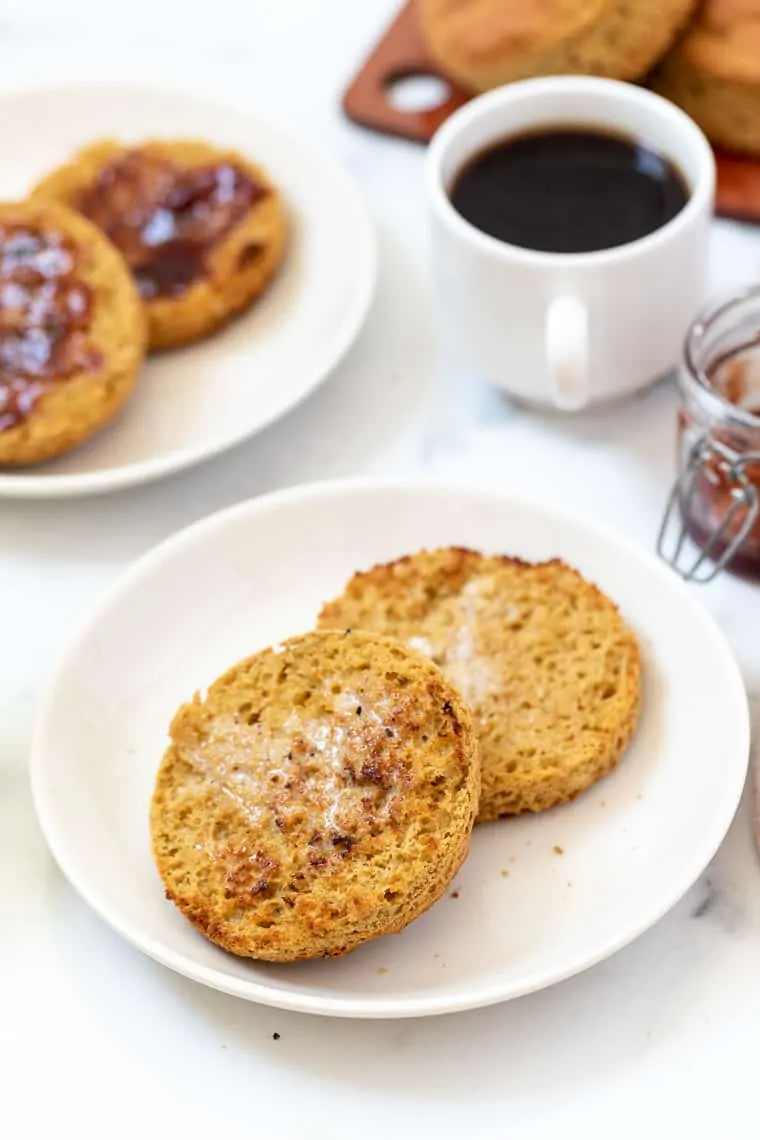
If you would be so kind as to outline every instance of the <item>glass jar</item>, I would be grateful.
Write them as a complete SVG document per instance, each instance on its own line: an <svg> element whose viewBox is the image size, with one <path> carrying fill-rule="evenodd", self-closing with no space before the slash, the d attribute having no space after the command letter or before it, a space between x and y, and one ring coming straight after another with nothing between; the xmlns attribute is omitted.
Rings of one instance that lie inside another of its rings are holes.
<svg viewBox="0 0 760 1140"><path fill-rule="evenodd" d="M709 582L723 569L760 581L760 288L752 288L698 317L687 334L682 365L679 374L680 404L678 419L679 475L671 494L658 541L658 552L687 580ZM696 556L688 550L687 535L699 549Z"/></svg>

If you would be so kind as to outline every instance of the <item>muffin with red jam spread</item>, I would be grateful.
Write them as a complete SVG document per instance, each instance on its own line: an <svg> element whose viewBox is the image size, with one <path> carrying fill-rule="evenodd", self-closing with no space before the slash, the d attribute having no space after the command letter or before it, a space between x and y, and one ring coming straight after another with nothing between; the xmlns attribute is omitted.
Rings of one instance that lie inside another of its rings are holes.
<svg viewBox="0 0 760 1140"><path fill-rule="evenodd" d="M281 262L285 248L286 222L281 198L263 170L235 152L217 148L201 141L151 141L128 147L114 141L101 141L80 151L71 160L47 176L34 190L36 199L57 200L79 211L97 225L120 251L133 276L147 312L150 350L170 348L206 337L247 308L265 290Z"/></svg>
<svg viewBox="0 0 760 1140"><path fill-rule="evenodd" d="M64 453L92 435L115 416L133 390L144 356L146 340L145 316L135 285L118 251L96 226L58 203L0 203L0 465L17 466L37 463Z"/></svg>

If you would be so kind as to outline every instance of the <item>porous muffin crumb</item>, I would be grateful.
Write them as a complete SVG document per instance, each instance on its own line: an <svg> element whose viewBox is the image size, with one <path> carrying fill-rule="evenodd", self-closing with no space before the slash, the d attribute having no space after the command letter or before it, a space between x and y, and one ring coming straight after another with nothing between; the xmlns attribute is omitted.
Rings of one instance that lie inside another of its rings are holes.
<svg viewBox="0 0 760 1140"><path fill-rule="evenodd" d="M318 621L321 628L342 624L395 637L433 659L460 691L472 709L480 744L482 787L479 822L526 811L540 811L575 797L616 766L636 726L640 701L640 658L636 637L624 623L614 603L576 571L559 560L532 564L513 558L483 555L471 550L450 547L419 553L355 574L339 597L324 607Z"/></svg>
<svg viewBox="0 0 760 1140"><path fill-rule="evenodd" d="M395 641L368 633L331 631L304 635L242 661L178 711L171 725L171 742L159 769L150 815L154 856L168 897L205 936L235 954L276 962L343 954L371 938L401 930L443 894L466 856L479 795L478 751L470 712L453 686L432 663Z"/></svg>

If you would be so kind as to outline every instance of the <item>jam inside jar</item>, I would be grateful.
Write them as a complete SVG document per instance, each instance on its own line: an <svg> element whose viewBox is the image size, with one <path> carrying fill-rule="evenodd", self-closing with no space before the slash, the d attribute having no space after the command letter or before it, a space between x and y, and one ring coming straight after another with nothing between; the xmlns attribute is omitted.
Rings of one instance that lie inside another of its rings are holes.
<svg viewBox="0 0 760 1140"><path fill-rule="evenodd" d="M687 336L683 363L679 376L681 403L678 419L680 473L671 500L671 510L681 516L682 528L675 554L669 560L687 580L710 581L723 569L760 581L760 287L738 296L696 319ZM699 549L697 560L683 565L683 539L687 533Z"/></svg>

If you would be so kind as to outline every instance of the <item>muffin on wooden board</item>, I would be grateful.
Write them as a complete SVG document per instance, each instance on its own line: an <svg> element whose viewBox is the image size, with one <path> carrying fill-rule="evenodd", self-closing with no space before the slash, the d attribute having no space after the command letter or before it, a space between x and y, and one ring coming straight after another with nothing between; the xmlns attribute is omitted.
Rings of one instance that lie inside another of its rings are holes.
<svg viewBox="0 0 760 1140"><path fill-rule="evenodd" d="M558 559L536 565L505 557L488 557L467 549L446 548L419 553L354 575L341 596L324 607L318 621L321 628L344 625L390 635L430 656L462 693L472 710L480 744L482 783L478 822L527 811L540 811L575 797L615 767L635 729L640 704L640 660L636 638L622 620L615 605L600 590Z"/></svg>
<svg viewBox="0 0 760 1140"><path fill-rule="evenodd" d="M104 231L121 252L133 274L148 313L150 350L169 348L206 337L247 308L264 292L282 261L286 240L286 216L280 194L262 169L235 151L223 150L202 141L148 141L132 147L108 140L88 146L42 180L34 190L36 198L60 201L84 214Z"/></svg>
<svg viewBox="0 0 760 1140"><path fill-rule="evenodd" d="M309 633L240 662L174 715L170 744L159 769L150 815L154 856L169 899L209 939L235 954L276 962L344 954L370 938L401 930L440 897L466 857L480 790L477 745L470 712L451 683L428 659L389 639L363 632Z"/></svg>
<svg viewBox="0 0 760 1140"><path fill-rule="evenodd" d="M519 79L567 73L595 75L626 80L637 79L648 72L669 47L694 8L695 0L419 0L421 30L431 57L444 72L471 90L484 91Z"/></svg>
<svg viewBox="0 0 760 1140"><path fill-rule="evenodd" d="M760 0L707 0L699 6L694 20L683 37L657 68L652 78L652 88L682 107L702 128L712 141L731 150L760 156Z"/></svg>
<svg viewBox="0 0 760 1140"><path fill-rule="evenodd" d="M146 334L144 311L130 275L119 253L105 236L88 221L58 203L0 203L0 465L17 466L39 463L69 451L114 418L133 390L144 357Z"/></svg>

